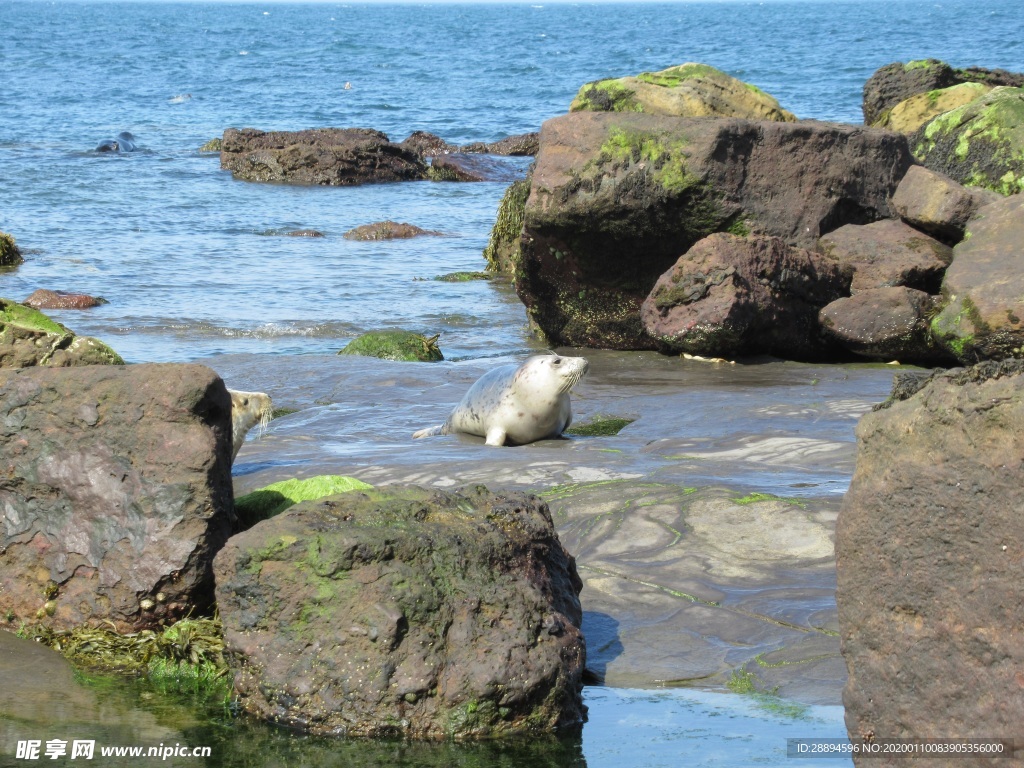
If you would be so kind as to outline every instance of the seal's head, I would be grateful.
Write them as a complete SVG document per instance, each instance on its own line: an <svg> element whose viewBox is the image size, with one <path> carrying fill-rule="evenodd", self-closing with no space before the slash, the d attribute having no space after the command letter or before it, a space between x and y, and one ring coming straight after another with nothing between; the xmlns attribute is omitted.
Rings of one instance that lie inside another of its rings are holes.
<svg viewBox="0 0 1024 768"><path fill-rule="evenodd" d="M229 389L232 406L231 412L232 420L232 462L237 455L249 430L254 426L259 425L259 435L265 430L272 417L272 400L266 393L239 391Z"/></svg>
<svg viewBox="0 0 1024 768"><path fill-rule="evenodd" d="M589 362L583 357L566 357L553 354L531 357L518 368L514 377L515 387L547 391L554 391L560 394L568 392L589 370Z"/></svg>

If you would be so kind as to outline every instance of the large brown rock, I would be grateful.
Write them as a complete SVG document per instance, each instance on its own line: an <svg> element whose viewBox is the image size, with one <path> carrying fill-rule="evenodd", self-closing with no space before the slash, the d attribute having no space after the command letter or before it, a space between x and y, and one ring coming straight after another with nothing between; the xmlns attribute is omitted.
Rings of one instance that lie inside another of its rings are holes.
<svg viewBox="0 0 1024 768"><path fill-rule="evenodd" d="M818 320L828 334L853 353L873 360L931 364L951 362L949 354L935 343L930 332L929 321L935 310L937 298L923 292L905 287L883 287L861 291L851 297L840 298L823 308Z"/></svg>
<svg viewBox="0 0 1024 768"><path fill-rule="evenodd" d="M41 312L26 305L0 298L0 368L19 368L41 366L58 368L63 367L89 365L123 365L124 361L113 349L95 338L77 335L65 326L51 319Z"/></svg>
<svg viewBox="0 0 1024 768"><path fill-rule="evenodd" d="M230 535L233 520L231 476L231 400L222 380L205 366L164 364L0 371L0 504L4 525L0 532L0 613L10 611L22 621L41 620L56 628L101 624L129 632L213 604L212 556Z"/></svg>
<svg viewBox="0 0 1024 768"><path fill-rule="evenodd" d="M341 186L426 179L427 167L418 152L406 145L391 143L386 135L378 131L358 128L345 129L329 128L266 132L249 128L240 130L231 128L224 131L221 149L221 167L232 172L235 178L249 181Z"/></svg>
<svg viewBox="0 0 1024 768"><path fill-rule="evenodd" d="M570 106L570 111L590 111L641 112L647 114L692 117L737 117L758 120L796 121L795 115L782 108L774 97L713 67L698 63L687 63L656 72L645 72L636 76L602 80L586 84L580 90Z"/></svg>
<svg viewBox="0 0 1024 768"><path fill-rule="evenodd" d="M578 594L582 586L572 559L559 542L546 504L522 493L493 494L481 487L450 493L401 485L303 502L231 539L216 559L217 599L227 646L237 666L235 689L245 710L274 722L323 735L400 736L423 739L463 739L545 732L582 723L586 714L580 696L585 659Z"/></svg>
<svg viewBox="0 0 1024 768"><path fill-rule="evenodd" d="M996 359L1024 354L1024 261L1021 257L1021 245L1024 241L1024 196L1019 195L999 200L984 207L969 221L966 238L954 248L954 258L943 279L942 294L948 303L932 322L933 333L961 362L974 362L980 359Z"/></svg>
<svg viewBox="0 0 1024 768"><path fill-rule="evenodd" d="M848 292L849 274L827 257L787 245L779 238L756 236L744 238L722 233L714 234L696 244L661 277L642 307L641 314L645 329L667 351L715 357L766 354L801 360L820 359L836 352L819 333L818 312L825 305Z"/></svg>
<svg viewBox="0 0 1024 768"><path fill-rule="evenodd" d="M842 649L850 674L844 693L847 727L852 740L896 738L1019 738L1024 715L1024 582L1021 578L1024 535L1024 471L1019 457L1024 456L1024 365L1018 360L938 374L918 394L864 417L857 426L858 450L856 469L838 519L836 536L837 592ZM963 755L954 764L972 766L1005 764ZM854 761L865 766L902 764L892 760L873 758ZM953 760L935 760L928 765L953 765Z"/></svg>
<svg viewBox="0 0 1024 768"><path fill-rule="evenodd" d="M931 293L937 293L945 270L952 258L952 248L896 219L889 219L865 225L846 225L822 237L819 243L820 250L853 273L851 293L882 287L905 286Z"/></svg>
<svg viewBox="0 0 1024 768"><path fill-rule="evenodd" d="M945 242L958 243L963 238L967 223L979 208L1000 198L997 194L987 190L965 187L943 174L915 165L909 169L897 188L892 201L893 208L903 221L917 229L927 232Z"/></svg>
<svg viewBox="0 0 1024 768"><path fill-rule="evenodd" d="M774 235L797 247L813 248L821 235L847 223L866 223L890 217L889 199L912 160L905 137L890 132L828 123L790 123L651 116L646 114L577 112L545 122L525 214L516 287L533 320L554 344L638 350L655 346L640 324L639 307L657 280L690 246L715 231Z"/></svg>

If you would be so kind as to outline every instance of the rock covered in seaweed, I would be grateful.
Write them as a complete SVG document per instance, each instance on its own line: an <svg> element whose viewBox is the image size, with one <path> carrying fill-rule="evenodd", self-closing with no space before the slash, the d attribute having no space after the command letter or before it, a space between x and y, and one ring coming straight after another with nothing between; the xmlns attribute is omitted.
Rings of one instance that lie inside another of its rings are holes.
<svg viewBox="0 0 1024 768"><path fill-rule="evenodd" d="M912 135L933 118L943 113L962 106L987 93L993 87L978 83L960 83L960 84L915 95L897 104L876 121L875 126L885 127L907 135Z"/></svg>
<svg viewBox="0 0 1024 768"><path fill-rule="evenodd" d="M627 112L688 117L736 117L757 120L772 120L793 122L797 119L793 114L781 108L777 100L754 86L743 82L705 64L686 63L657 72L645 72L636 76L602 80L586 84L580 90L570 106L570 111Z"/></svg>
<svg viewBox="0 0 1024 768"><path fill-rule="evenodd" d="M559 542L546 505L522 493L495 494L479 487L451 493L403 485L303 502L231 539L216 559L217 599L228 649L237 668L235 689L245 710L274 722L322 735L470 739L519 734L539 734L581 724L586 717L580 696L585 656L578 591L582 588L573 560Z"/></svg>
<svg viewBox="0 0 1024 768"><path fill-rule="evenodd" d="M423 236L442 236L441 232L425 229L408 223L386 220L358 226L344 233L343 237L348 240L365 241L376 241L402 239L408 239Z"/></svg>
<svg viewBox="0 0 1024 768"><path fill-rule="evenodd" d="M892 132L826 123L755 122L736 119L679 118L630 113L575 113L547 121L542 128L541 144L524 213L520 266L516 273L516 289L534 321L554 344L640 350L655 346L640 322L640 306L659 277L696 242L717 231L773 235L796 247L813 248L821 235L849 223L865 224L891 216L889 199L912 161L906 138Z"/></svg>
<svg viewBox="0 0 1024 768"><path fill-rule="evenodd" d="M0 232L0 267L12 267L21 264L24 260L13 236L4 232Z"/></svg>
<svg viewBox="0 0 1024 768"><path fill-rule="evenodd" d="M941 735L948 738L1016 738L1024 713L1020 671L1024 666L1024 590L1020 576L1024 527L1024 472L1019 458L1024 454L1024 361L1010 360L939 373L918 392L860 419L856 468L836 525L837 595L842 651L850 674L843 696L850 739L920 739ZM990 758L964 759L967 764L990 764Z"/></svg>
<svg viewBox="0 0 1024 768"><path fill-rule="evenodd" d="M387 360L413 362L431 362L443 360L443 355L437 344L439 334L429 338L415 332L398 329L367 332L353 340L340 351L338 355L357 355L373 357Z"/></svg>
<svg viewBox="0 0 1024 768"><path fill-rule="evenodd" d="M20 368L36 366L59 367L94 365L124 365L123 359L107 345L92 337L77 336L65 326L52 320L41 312L23 304L0 298L0 368Z"/></svg>
<svg viewBox="0 0 1024 768"><path fill-rule="evenodd" d="M56 370L38 367L0 372L0 505L6 525L0 532L0 609L30 623L38 619L56 629L109 623L120 631L131 631L211 607L213 598L212 557L231 533L233 520L231 475L231 401L223 382L212 370L200 365L149 364L126 366L88 366Z"/></svg>

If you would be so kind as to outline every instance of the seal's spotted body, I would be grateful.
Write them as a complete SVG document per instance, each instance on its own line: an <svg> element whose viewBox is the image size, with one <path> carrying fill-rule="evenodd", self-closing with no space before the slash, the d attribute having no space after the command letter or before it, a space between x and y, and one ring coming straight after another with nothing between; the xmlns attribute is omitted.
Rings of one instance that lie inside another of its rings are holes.
<svg viewBox="0 0 1024 768"><path fill-rule="evenodd" d="M570 424L572 418L569 391L588 370L588 362L583 358L545 355L532 357L521 365L505 365L490 371L475 382L443 425L418 431L412 436L416 438L460 432L485 437L488 445L519 445L547 438L559 437Z"/></svg>

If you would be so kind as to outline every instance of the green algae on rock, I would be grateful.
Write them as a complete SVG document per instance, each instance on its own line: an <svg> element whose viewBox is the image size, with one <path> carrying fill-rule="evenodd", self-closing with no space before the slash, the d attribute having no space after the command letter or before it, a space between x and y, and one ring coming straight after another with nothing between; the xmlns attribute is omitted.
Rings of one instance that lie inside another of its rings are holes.
<svg viewBox="0 0 1024 768"><path fill-rule="evenodd" d="M505 192L498 208L496 220L491 230L488 243L483 252L489 272L513 275L520 259L520 239L522 232L526 203L530 193L531 181L529 177L512 183Z"/></svg>
<svg viewBox="0 0 1024 768"><path fill-rule="evenodd" d="M35 309L11 300L0 298L0 367L18 368L35 366L64 367L82 365L124 365L124 360L112 349L95 338L75 335L71 330Z"/></svg>
<svg viewBox="0 0 1024 768"><path fill-rule="evenodd" d="M570 111L637 112L649 114L696 117L738 117L759 120L796 121L796 116L780 107L778 101L755 86L743 82L705 64L687 63L656 72L644 72L634 77L600 80L583 86L570 106Z"/></svg>
<svg viewBox="0 0 1024 768"><path fill-rule="evenodd" d="M13 236L4 232L0 232L0 267L12 267L23 263L23 258Z"/></svg>
<svg viewBox="0 0 1024 768"><path fill-rule="evenodd" d="M627 426L637 420L635 417L621 417L601 414L597 414L583 422L575 424L565 430L565 434L588 437L595 436L614 436Z"/></svg>
<svg viewBox="0 0 1024 768"><path fill-rule="evenodd" d="M491 280L493 275L487 272L459 271L435 276L433 279L440 282L461 282L484 281Z"/></svg>
<svg viewBox="0 0 1024 768"><path fill-rule="evenodd" d="M965 105L991 91L993 87L979 83L962 83L950 87L932 90L921 94L917 94L901 102L885 113L876 121L875 126L887 128L908 135L912 135L928 122L939 115Z"/></svg>
<svg viewBox="0 0 1024 768"><path fill-rule="evenodd" d="M206 153L219 153L222 148L222 139L218 137L219 138L214 138L208 141L199 148L199 152Z"/></svg>
<svg viewBox="0 0 1024 768"><path fill-rule="evenodd" d="M238 528L245 530L260 521L277 515L300 501L314 500L349 491L368 489L374 487L355 478L337 475L322 475L304 479L294 478L274 483L251 492L235 499L235 510L239 520Z"/></svg>
<svg viewBox="0 0 1024 768"><path fill-rule="evenodd" d="M397 329L393 330L370 331L354 339L337 354L342 355L355 355L375 357L388 360L412 362L431 362L445 359L437 344L440 333L429 338L414 332Z"/></svg>
<svg viewBox="0 0 1024 768"><path fill-rule="evenodd" d="M537 498L516 492L494 494L479 486L450 492L406 486L387 486L307 501L232 538L216 558L217 598L228 650L237 666L235 685L243 709L264 719L322 735L464 740L544 733L579 726L586 717L581 697L584 650L578 594L581 585L572 559L559 542L547 506Z"/></svg>
<svg viewBox="0 0 1024 768"><path fill-rule="evenodd" d="M918 130L913 139L914 153L926 167L945 174L964 185L988 188L1004 195L1014 194L1024 190L1024 88L998 87L964 105L937 116Z"/></svg>

